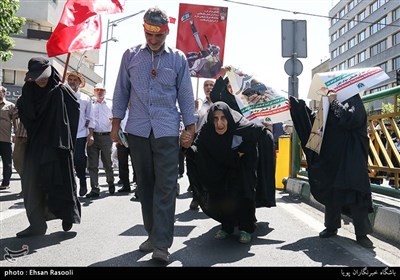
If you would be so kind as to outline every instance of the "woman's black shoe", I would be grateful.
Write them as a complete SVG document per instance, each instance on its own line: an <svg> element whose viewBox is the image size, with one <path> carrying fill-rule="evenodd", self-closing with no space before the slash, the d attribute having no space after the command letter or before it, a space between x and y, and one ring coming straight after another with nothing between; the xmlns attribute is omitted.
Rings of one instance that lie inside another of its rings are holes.
<svg viewBox="0 0 400 280"><path fill-rule="evenodd" d="M338 235L337 234L337 228L336 230L332 230L325 228L327 229L325 229L321 232L319 233L319 237L322 238L328 238L334 236Z"/></svg>
<svg viewBox="0 0 400 280"><path fill-rule="evenodd" d="M131 192L131 190L130 186L125 185L117 191L119 192L117 193L129 192L127 193Z"/></svg>
<svg viewBox="0 0 400 280"><path fill-rule="evenodd" d="M46 228L40 229L36 229L30 226L28 228L22 231L17 233L16 235L18 238L34 236L43 235L45 235L47 229Z"/></svg>
<svg viewBox="0 0 400 280"><path fill-rule="evenodd" d="M68 232L72 227L72 223L68 222L67 222L63 220L62 223L62 227L65 232Z"/></svg>
<svg viewBox="0 0 400 280"><path fill-rule="evenodd" d="M360 245L365 248L374 248L373 243L366 235L357 235L356 238L356 242Z"/></svg>

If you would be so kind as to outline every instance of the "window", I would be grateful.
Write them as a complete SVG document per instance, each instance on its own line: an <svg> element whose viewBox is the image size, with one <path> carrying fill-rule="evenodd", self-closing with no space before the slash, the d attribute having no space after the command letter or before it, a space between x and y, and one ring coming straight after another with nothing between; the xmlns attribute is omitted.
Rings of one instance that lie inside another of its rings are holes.
<svg viewBox="0 0 400 280"><path fill-rule="evenodd" d="M381 68L382 68L384 72L387 72L387 62L385 62L379 65L376 65Z"/></svg>
<svg viewBox="0 0 400 280"><path fill-rule="evenodd" d="M357 15L357 20L360 21L364 20L366 15L365 14L365 10L362 11L362 12Z"/></svg>
<svg viewBox="0 0 400 280"><path fill-rule="evenodd" d="M332 59L336 58L338 54L337 53L337 49L334 49L331 53L331 59Z"/></svg>
<svg viewBox="0 0 400 280"><path fill-rule="evenodd" d="M366 52L365 50L359 53L358 53L357 57L358 55L358 63L360 63L366 59Z"/></svg>
<svg viewBox="0 0 400 280"><path fill-rule="evenodd" d="M339 70L345 70L346 68L346 61L345 61L339 64Z"/></svg>
<svg viewBox="0 0 400 280"><path fill-rule="evenodd" d="M354 48L356 41L354 36L353 38L351 38L348 42L348 49L352 48L353 46Z"/></svg>
<svg viewBox="0 0 400 280"><path fill-rule="evenodd" d="M352 10L354 8L355 4L355 0L353 0L349 2L348 7L348 11Z"/></svg>
<svg viewBox="0 0 400 280"><path fill-rule="evenodd" d="M399 19L400 17L400 7L395 10L393 10L392 15L392 21L395 21Z"/></svg>
<svg viewBox="0 0 400 280"><path fill-rule="evenodd" d="M382 18L381 19L370 26L370 35L371 35L377 32L383 28L385 27L386 23L386 16Z"/></svg>
<svg viewBox="0 0 400 280"><path fill-rule="evenodd" d="M339 18L343 18L345 14L345 8L343 8L343 9L339 11Z"/></svg>
<svg viewBox="0 0 400 280"><path fill-rule="evenodd" d="M382 41L372 46L371 45L370 52L370 57L371 57L378 54L382 52L387 48L386 39Z"/></svg>
<svg viewBox="0 0 400 280"><path fill-rule="evenodd" d="M341 36L345 33L346 29L346 26L345 25L339 29L339 36Z"/></svg>
<svg viewBox="0 0 400 280"><path fill-rule="evenodd" d="M364 29L362 32L358 33L358 43L359 43L366 39L366 32Z"/></svg>
<svg viewBox="0 0 400 280"><path fill-rule="evenodd" d="M376 11L379 7L378 5L378 1L373 2L370 6L370 14L371 14Z"/></svg>
<svg viewBox="0 0 400 280"><path fill-rule="evenodd" d="M399 44L400 42L400 32L395 33L392 37L392 44L393 46Z"/></svg>
<svg viewBox="0 0 400 280"><path fill-rule="evenodd" d="M335 32L335 33L331 35L331 42L334 42L337 38L337 32Z"/></svg>
<svg viewBox="0 0 400 280"><path fill-rule="evenodd" d="M345 49L346 44L345 43L339 46L339 54L341 54L345 52L346 48Z"/></svg>
<svg viewBox="0 0 400 280"><path fill-rule="evenodd" d="M15 85L16 79L16 72L17 71L13 70L4 69L3 72L3 83L6 84L11 85Z"/></svg>
<svg viewBox="0 0 400 280"><path fill-rule="evenodd" d="M357 23L354 17L353 19L349 21L348 26L348 30L352 29Z"/></svg>
<svg viewBox="0 0 400 280"><path fill-rule="evenodd" d="M392 60L393 69L391 70L395 70L400 69L400 56L397 57L393 59Z"/></svg>
<svg viewBox="0 0 400 280"><path fill-rule="evenodd" d="M349 60L348 58L348 66L349 68L353 67L356 63L356 60L354 55L353 58L352 56Z"/></svg>

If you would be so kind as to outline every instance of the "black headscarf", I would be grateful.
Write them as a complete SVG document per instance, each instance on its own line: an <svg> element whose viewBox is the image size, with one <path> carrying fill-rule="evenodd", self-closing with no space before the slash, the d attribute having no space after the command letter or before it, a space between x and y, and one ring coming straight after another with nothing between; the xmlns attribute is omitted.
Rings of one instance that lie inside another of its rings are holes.
<svg viewBox="0 0 400 280"><path fill-rule="evenodd" d="M230 174L237 168L238 160L238 152L248 154L256 152L256 138L254 124L247 120L239 113L230 108L225 102L216 102L211 106L207 117L207 121L201 129L191 149L198 154L197 159L199 174L207 174L204 178L204 185L211 190L223 189L228 187L229 181L227 178L231 178L236 174ZM228 122L228 130L222 135L218 134L215 129L214 120L214 112L220 109L224 114ZM243 141L236 147L232 147L235 142L239 143L241 139ZM256 158L253 160L256 162ZM234 142L234 137L236 138Z"/></svg>
<svg viewBox="0 0 400 280"><path fill-rule="evenodd" d="M49 103L51 99L51 90L61 83L61 78L57 70L52 66L52 72L46 87L43 88L39 86L33 81L25 83L22 89L23 95L18 101L17 104L20 118L28 132L28 136L30 134L33 123L37 122L40 117L47 108Z"/></svg>
<svg viewBox="0 0 400 280"><path fill-rule="evenodd" d="M220 162L225 162L232 159L233 154L232 149L232 143L234 135L240 136L250 127L254 127L254 124L246 119L238 112L230 108L225 102L220 101L215 103L210 107L206 122L200 132L198 139L196 140L196 144L200 149L204 148L211 154L217 156ZM228 125L227 131L223 135L219 135L216 131L214 123L214 112L218 110L222 111L227 119Z"/></svg>

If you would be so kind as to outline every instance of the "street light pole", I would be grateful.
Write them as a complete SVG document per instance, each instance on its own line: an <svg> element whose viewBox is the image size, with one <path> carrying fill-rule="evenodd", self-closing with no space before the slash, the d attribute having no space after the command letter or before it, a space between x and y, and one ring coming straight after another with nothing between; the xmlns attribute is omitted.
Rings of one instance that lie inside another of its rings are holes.
<svg viewBox="0 0 400 280"><path fill-rule="evenodd" d="M103 82L103 86L106 86L106 80L107 66L108 46L109 37L110 27L111 25L111 39L113 39L113 41L117 41L113 36L113 30L115 26L119 23L137 15L141 13L145 12L145 10L142 10L138 12L137 13L120 18L112 21L108 20L107 25L106 41L104 42L106 43L105 50L105 58L104 67Z"/></svg>

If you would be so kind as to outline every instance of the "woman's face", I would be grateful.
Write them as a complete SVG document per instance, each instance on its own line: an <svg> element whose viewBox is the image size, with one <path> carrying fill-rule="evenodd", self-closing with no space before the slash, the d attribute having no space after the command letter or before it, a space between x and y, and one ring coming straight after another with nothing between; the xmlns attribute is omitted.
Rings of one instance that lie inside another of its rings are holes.
<svg viewBox="0 0 400 280"><path fill-rule="evenodd" d="M227 131L228 127L228 122L224 114L221 110L218 110L214 112L214 123L215 129L217 134L222 135Z"/></svg>
<svg viewBox="0 0 400 280"><path fill-rule="evenodd" d="M35 80L35 82L39 87L44 88L47 86L49 79L50 78L43 78Z"/></svg>
<svg viewBox="0 0 400 280"><path fill-rule="evenodd" d="M229 82L227 85L227 89L229 93L233 95L233 91L232 86Z"/></svg>

